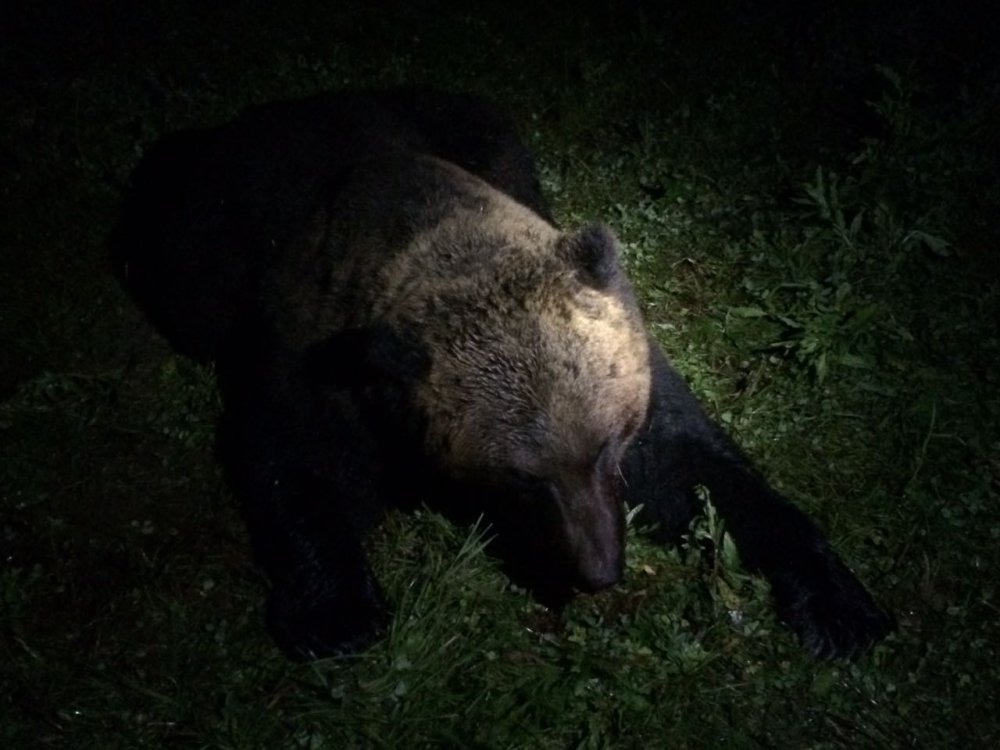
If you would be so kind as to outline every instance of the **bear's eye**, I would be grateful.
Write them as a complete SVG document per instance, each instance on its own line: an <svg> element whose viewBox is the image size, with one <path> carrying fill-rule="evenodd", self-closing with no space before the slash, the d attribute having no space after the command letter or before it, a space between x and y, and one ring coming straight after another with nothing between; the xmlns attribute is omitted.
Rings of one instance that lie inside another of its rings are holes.
<svg viewBox="0 0 1000 750"><path fill-rule="evenodd" d="M600 474L613 469L618 462L620 455L619 447L622 442L616 438L607 438L601 446L596 457L593 462L593 465Z"/></svg>
<svg viewBox="0 0 1000 750"><path fill-rule="evenodd" d="M612 473L616 471L623 457L626 448L634 436L636 430L630 424L618 434L605 440L601 447L593 464L598 472L605 473Z"/></svg>

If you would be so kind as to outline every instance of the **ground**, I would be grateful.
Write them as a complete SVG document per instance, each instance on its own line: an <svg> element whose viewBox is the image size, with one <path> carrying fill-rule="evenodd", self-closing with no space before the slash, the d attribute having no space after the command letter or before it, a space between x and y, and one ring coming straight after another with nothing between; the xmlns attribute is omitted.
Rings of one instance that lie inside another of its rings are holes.
<svg viewBox="0 0 1000 750"><path fill-rule="evenodd" d="M992 703L996 668L1000 458L1000 276L995 255L998 149L990 134L1000 92L994 26L973 4L940 12L924 1L899 16L872 3L847 15L808 4L726 0L711 8L615 2L586 4L567 17L533 3L489 13L447 0L421 11L390 2L370 11L243 4L214 11L154 1L133 12L112 3L53 3L16 10L1 32L0 183L0 554L0 744L6 747L705 747L989 747L1000 738ZM113 281L103 248L127 175L144 147L166 130L220 122L248 104L326 89L421 82L488 95L513 114L539 158L546 190L564 226L602 219L617 230L650 327L703 400L777 482L817 518L843 555L899 620L899 632L856 664L815 663L771 616L765 590L743 574L714 516L701 520L685 548L670 553L633 539L623 586L575 602L561 619L514 591L480 550L480 531L449 527L432 514L393 518L373 542L373 555L398 614L390 637L361 658L311 667L291 666L274 650L262 626L263 579L250 563L242 526L211 452L218 404L211 372L170 354Z"/></svg>

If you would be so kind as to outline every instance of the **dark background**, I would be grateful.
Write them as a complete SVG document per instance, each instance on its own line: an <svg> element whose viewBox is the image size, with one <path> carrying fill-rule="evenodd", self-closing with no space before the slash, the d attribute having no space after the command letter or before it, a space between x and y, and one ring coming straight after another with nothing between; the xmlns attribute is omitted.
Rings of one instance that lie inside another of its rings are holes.
<svg viewBox="0 0 1000 750"><path fill-rule="evenodd" d="M992 2L637 2L219 3L17 2L0 21L0 740L5 747L705 747L990 747L1000 738L992 706L998 677L995 578L1000 522L998 175L1000 171L1000 25ZM427 627L389 640L363 661L312 672L285 665L265 638L259 608L264 583L249 562L243 530L211 454L217 402L210 371L173 356L110 276L105 245L129 173L146 147L167 131L221 123L251 104L331 89L378 87L402 82L484 94L509 111L540 160L544 186L565 226L601 218L617 229L650 325L708 405L787 491L799 496L899 620L900 631L859 665L816 665L769 618L766 595L726 560L636 546L628 584L557 619L508 593L487 562L475 557L460 596L450 589L464 536L425 518L391 524L374 544L397 605ZM459 654L441 652L433 613L464 623ZM421 602L407 598L417 574L443 582ZM423 680L392 680L402 662Z"/></svg>

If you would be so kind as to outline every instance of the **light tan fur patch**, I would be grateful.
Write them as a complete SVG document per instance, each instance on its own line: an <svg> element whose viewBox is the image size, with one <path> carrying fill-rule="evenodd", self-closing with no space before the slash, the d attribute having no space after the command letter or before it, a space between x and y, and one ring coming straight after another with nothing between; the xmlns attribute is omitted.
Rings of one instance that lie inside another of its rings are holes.
<svg viewBox="0 0 1000 750"><path fill-rule="evenodd" d="M556 254L560 232L529 210L458 169L446 164L474 200L465 202L436 225L418 235L410 249L380 271L379 282L383 292L376 316L422 332L430 349L431 373L419 393L423 413L427 414L430 451L455 471L514 467L539 475L571 469L593 461L603 444L637 428L644 417L649 396L650 378L646 335L628 289L597 290L581 282L574 267Z"/></svg>

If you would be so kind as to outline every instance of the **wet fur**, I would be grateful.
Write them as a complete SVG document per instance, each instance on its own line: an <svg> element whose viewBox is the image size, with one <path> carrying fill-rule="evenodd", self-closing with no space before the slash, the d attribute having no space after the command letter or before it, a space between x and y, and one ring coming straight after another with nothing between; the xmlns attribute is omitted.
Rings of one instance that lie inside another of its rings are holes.
<svg viewBox="0 0 1000 750"><path fill-rule="evenodd" d="M485 512L498 535L495 546L513 576L550 602L613 582L621 572L622 500L639 507L665 541L676 541L698 510L694 487L707 487L748 568L769 578L779 613L815 654L853 656L888 631L890 620L831 549L814 524L773 490L703 410L644 331L610 231L598 224L567 235L551 223L529 155L506 120L477 98L408 90L365 94L336 94L251 110L229 126L167 137L139 165L111 248L117 271L151 319L181 352L216 363L226 411L220 427L220 455L246 514L256 554L272 582L267 624L279 645L294 658L360 649L384 627L389 612L365 559L361 541L385 507L425 500L464 520Z"/></svg>

